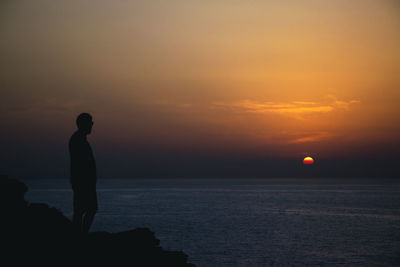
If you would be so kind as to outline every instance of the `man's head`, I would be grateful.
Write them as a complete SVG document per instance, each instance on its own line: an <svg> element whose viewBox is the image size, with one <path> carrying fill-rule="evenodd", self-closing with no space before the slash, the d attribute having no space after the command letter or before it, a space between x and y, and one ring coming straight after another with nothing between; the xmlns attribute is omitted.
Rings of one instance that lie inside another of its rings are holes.
<svg viewBox="0 0 400 267"><path fill-rule="evenodd" d="M86 134L90 134L93 124L92 117L90 114L86 113L82 113L77 117L76 122L77 126L79 130Z"/></svg>

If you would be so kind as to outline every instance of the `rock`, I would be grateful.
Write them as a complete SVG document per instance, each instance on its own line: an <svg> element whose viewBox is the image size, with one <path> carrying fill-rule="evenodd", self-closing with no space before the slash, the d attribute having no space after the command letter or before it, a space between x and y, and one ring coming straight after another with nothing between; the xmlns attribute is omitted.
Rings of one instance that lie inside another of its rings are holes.
<svg viewBox="0 0 400 267"><path fill-rule="evenodd" d="M160 242L155 236L153 232L146 228L141 228L117 233L99 232L94 232L86 235L76 231L71 221L58 210L45 204L29 203L23 198L27 188L25 184L17 180L0 175L0 206L2 211L1 228L2 257L12 262L12 267L24 264L31 264L50 265L54 266L68 264L81 265L124 266L173 266L180 267L196 266L188 263L188 257L185 253L178 251L166 251L160 246Z"/></svg>

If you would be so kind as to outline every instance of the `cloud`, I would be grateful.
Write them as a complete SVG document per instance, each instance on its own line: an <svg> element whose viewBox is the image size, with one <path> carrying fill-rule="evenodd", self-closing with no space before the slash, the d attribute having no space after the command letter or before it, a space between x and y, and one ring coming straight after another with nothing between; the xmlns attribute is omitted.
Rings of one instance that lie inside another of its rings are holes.
<svg viewBox="0 0 400 267"><path fill-rule="evenodd" d="M330 133L326 132L322 132L318 133L314 133L306 136L296 138L288 141L289 144L297 144L306 143L317 142L325 140L333 137L334 136Z"/></svg>
<svg viewBox="0 0 400 267"><path fill-rule="evenodd" d="M229 102L216 102L212 103L212 108L230 109L234 109L239 112L256 113L267 113L290 114L301 115L299 114L321 113L325 113L334 111L336 109L343 109L348 110L351 104L359 103L361 101L355 100L347 101L339 100L335 97L331 95L328 96L329 101L327 103L317 102L302 101L280 102L262 102L249 100L247 99L235 102L227 103Z"/></svg>
<svg viewBox="0 0 400 267"><path fill-rule="evenodd" d="M332 100L332 106L336 107L337 108L342 109L349 110L351 104L356 104L361 102L358 100L354 100L348 101L338 100L336 96L332 95L328 95L327 97Z"/></svg>

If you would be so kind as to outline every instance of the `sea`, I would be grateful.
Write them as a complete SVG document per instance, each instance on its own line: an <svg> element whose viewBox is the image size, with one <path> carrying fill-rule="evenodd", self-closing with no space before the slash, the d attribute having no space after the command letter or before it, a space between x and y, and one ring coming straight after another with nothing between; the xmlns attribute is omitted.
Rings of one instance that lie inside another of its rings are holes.
<svg viewBox="0 0 400 267"><path fill-rule="evenodd" d="M100 179L97 184L99 208L91 231L105 231L116 232L142 227L146 227L153 231L165 250L180 250L189 255L189 262L201 267L212 266L400 266L400 179L382 179L338 178L323 179L272 178L264 179ZM25 180L28 187L26 198L29 202L46 203L60 210L68 217L72 217L72 192L67 179Z"/></svg>

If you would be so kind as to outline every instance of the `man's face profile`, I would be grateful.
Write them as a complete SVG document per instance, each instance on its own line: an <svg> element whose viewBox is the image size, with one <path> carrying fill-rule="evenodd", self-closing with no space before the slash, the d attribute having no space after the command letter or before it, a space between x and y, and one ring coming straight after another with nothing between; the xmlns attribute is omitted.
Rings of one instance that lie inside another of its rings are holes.
<svg viewBox="0 0 400 267"><path fill-rule="evenodd" d="M87 125L87 133L90 134L94 123L92 120L90 120Z"/></svg>

